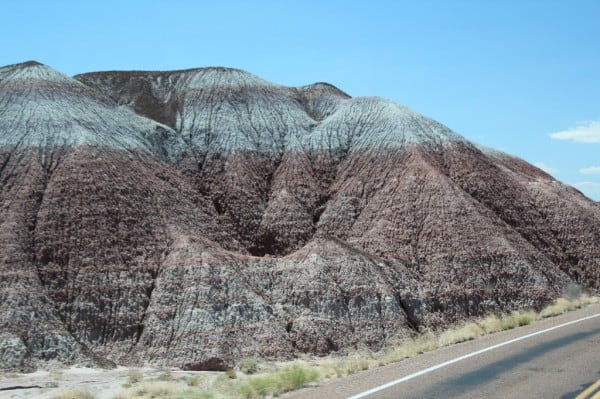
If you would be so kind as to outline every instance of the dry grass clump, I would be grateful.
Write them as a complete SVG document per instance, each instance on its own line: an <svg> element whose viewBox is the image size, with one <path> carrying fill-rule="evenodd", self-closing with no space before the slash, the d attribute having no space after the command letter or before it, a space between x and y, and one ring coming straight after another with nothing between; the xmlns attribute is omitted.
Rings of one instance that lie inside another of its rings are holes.
<svg viewBox="0 0 600 399"><path fill-rule="evenodd" d="M571 299L563 298L559 298L552 304L543 309L539 314L539 318L543 318L550 317L562 314L568 311L575 310L587 305L600 303L600 296L590 296L586 294L582 294L576 297L571 297L573 294L572 292L569 298ZM570 290L572 291L575 289L571 288Z"/></svg>
<svg viewBox="0 0 600 399"><path fill-rule="evenodd" d="M420 354L431 351L437 348L437 342L435 334L432 332L426 332L415 339L408 342L409 350L415 354Z"/></svg>
<svg viewBox="0 0 600 399"><path fill-rule="evenodd" d="M177 377L172 374L173 373L167 372L162 372L157 378L156 376L156 380L161 381L173 381L177 380Z"/></svg>
<svg viewBox="0 0 600 399"><path fill-rule="evenodd" d="M436 336L431 332L427 332L415 338L410 338L404 341L399 345L396 346L385 352L379 363L383 365L395 362L423 353L436 349L438 346Z"/></svg>
<svg viewBox="0 0 600 399"><path fill-rule="evenodd" d="M237 388L237 392L240 397L244 399L254 399L263 398L269 396L276 396L280 394L298 389L318 379L320 375L316 368L305 367L298 365L292 365L269 375L251 378L241 383Z"/></svg>
<svg viewBox="0 0 600 399"><path fill-rule="evenodd" d="M175 384L167 382L144 382L144 383L137 385L130 390L117 394L112 399L172 399L178 390Z"/></svg>
<svg viewBox="0 0 600 399"><path fill-rule="evenodd" d="M474 322L471 322L457 328L451 329L445 331L439 336L438 341L439 346L446 346L470 340L474 339L484 334L484 329Z"/></svg>
<svg viewBox="0 0 600 399"><path fill-rule="evenodd" d="M500 317L496 314L492 314L487 316L483 318L478 322L486 334L489 334L497 332L502 331L502 321Z"/></svg>
<svg viewBox="0 0 600 399"><path fill-rule="evenodd" d="M338 377L350 375L360 371L368 370L375 362L372 358L372 356L362 355L356 355L352 356L347 356L336 358L330 358L330 359L321 361L318 366L321 371L321 373L326 379L334 375Z"/></svg>
<svg viewBox="0 0 600 399"><path fill-rule="evenodd" d="M55 395L51 396L51 399L94 399L97 397L87 389L77 388L73 388Z"/></svg>
<svg viewBox="0 0 600 399"><path fill-rule="evenodd" d="M538 319L538 315L535 311L529 310L530 311L525 311L515 314L515 318L518 326L524 326L528 325L532 323Z"/></svg>
<svg viewBox="0 0 600 399"><path fill-rule="evenodd" d="M230 379L236 379L237 377L235 370L231 369L227 369L229 370L226 370L225 375Z"/></svg>
<svg viewBox="0 0 600 399"><path fill-rule="evenodd" d="M552 304L543 309L540 313L540 317L543 318L555 316L562 314L568 311L580 308L583 304L582 300L578 299L570 300L563 298L559 298Z"/></svg>
<svg viewBox="0 0 600 399"><path fill-rule="evenodd" d="M514 328L518 327L518 322L516 316L516 314L512 313L514 314L510 314L502 316L501 321L501 326L503 331L506 330L514 329Z"/></svg>
<svg viewBox="0 0 600 399"><path fill-rule="evenodd" d="M129 384L133 385L138 383L142 381L144 377L142 372L140 370L136 369L130 369L127 374L127 379Z"/></svg>
<svg viewBox="0 0 600 399"><path fill-rule="evenodd" d="M241 360L238 366L239 366L240 371L241 371L246 374L255 374L258 370L258 361L255 357L252 357Z"/></svg>
<svg viewBox="0 0 600 399"><path fill-rule="evenodd" d="M350 359L350 360L347 364L346 369L346 373L349 375L356 373L356 372L368 370L370 367L369 359L358 357L360 358L356 358Z"/></svg>
<svg viewBox="0 0 600 399"><path fill-rule="evenodd" d="M191 387L195 387L200 385L203 381L202 377L199 375L195 375L186 378L186 384Z"/></svg>

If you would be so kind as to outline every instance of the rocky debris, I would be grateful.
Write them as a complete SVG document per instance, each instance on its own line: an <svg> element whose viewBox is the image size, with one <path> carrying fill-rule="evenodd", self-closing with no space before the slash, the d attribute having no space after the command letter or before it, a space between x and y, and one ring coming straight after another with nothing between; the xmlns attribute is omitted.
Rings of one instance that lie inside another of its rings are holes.
<svg viewBox="0 0 600 399"><path fill-rule="evenodd" d="M440 124L392 102L377 98L353 98L325 82L297 88L283 87L236 69L210 68L165 72L98 72L70 78L41 64L30 62L0 69L0 369L25 370L56 363L101 365L144 363L190 369L226 369L243 357L289 358L302 353L323 354L365 346L376 350L395 339L420 328L436 328L487 312L541 306L573 282L595 292L600 288L600 207L577 191L558 182L540 170L509 155L476 146Z"/></svg>

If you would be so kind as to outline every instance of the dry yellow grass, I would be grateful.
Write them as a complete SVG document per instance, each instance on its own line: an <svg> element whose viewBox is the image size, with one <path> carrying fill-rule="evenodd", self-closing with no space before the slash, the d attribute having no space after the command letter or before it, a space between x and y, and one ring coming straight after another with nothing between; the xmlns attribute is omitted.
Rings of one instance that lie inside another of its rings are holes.
<svg viewBox="0 0 600 399"><path fill-rule="evenodd" d="M438 338L438 342L439 346L446 346L470 340L477 338L485 333L484 329L474 322L470 322L460 327L444 331Z"/></svg>
<svg viewBox="0 0 600 399"><path fill-rule="evenodd" d="M479 322L480 326L481 326L486 334L489 334L501 331L502 329L502 323L501 318L494 314L482 318Z"/></svg>
<svg viewBox="0 0 600 399"><path fill-rule="evenodd" d="M600 296L593 296L583 295L576 299L568 300L570 299L561 298L557 299L553 304L546 307L539 313L539 317L542 318L550 317L562 314L568 311L574 310L591 304L595 304L600 303Z"/></svg>
<svg viewBox="0 0 600 399"><path fill-rule="evenodd" d="M399 344L386 351L383 356L379 356L379 363L384 365L402 360L406 358L412 357L418 354L427 352L437 348L438 346L436 337L431 331L414 338L410 338L405 340Z"/></svg>

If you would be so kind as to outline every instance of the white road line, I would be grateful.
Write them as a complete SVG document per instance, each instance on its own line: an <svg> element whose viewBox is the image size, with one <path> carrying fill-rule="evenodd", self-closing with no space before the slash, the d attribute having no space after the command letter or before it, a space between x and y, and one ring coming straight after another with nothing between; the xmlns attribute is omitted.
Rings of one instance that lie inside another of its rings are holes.
<svg viewBox="0 0 600 399"><path fill-rule="evenodd" d="M549 328L506 341L453 359L414 373L401 378L379 386L347 398L350 399L360 399L393 386L431 372L447 366L461 361L481 354L510 344L542 334L564 327L584 321L594 318L600 317L600 313L568 322Z"/></svg>

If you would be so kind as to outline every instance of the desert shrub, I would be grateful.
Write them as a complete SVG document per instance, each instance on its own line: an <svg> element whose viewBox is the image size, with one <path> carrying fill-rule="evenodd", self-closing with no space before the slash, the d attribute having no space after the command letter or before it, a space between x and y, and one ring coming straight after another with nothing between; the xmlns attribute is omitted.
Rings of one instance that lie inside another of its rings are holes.
<svg viewBox="0 0 600 399"><path fill-rule="evenodd" d="M136 387L134 391L137 396L147 396L151 398L167 398L176 393L177 389L174 385L163 382L158 383L145 383Z"/></svg>
<svg viewBox="0 0 600 399"><path fill-rule="evenodd" d="M194 387L200 385L201 381L202 383L202 379L199 375L195 375L187 378L186 382L188 386Z"/></svg>
<svg viewBox="0 0 600 399"><path fill-rule="evenodd" d="M258 361L256 358L252 357L251 358L247 358L242 360L239 365L240 371L241 371L246 374L255 374L258 370Z"/></svg>
<svg viewBox="0 0 600 399"><path fill-rule="evenodd" d="M143 379L143 375L141 371L137 369L132 369L128 371L127 375L128 379L128 383L133 385L134 384L141 382Z"/></svg>
<svg viewBox="0 0 600 399"><path fill-rule="evenodd" d="M236 373L233 369L229 369L225 371L225 375L230 379L236 379L237 377Z"/></svg>
<svg viewBox="0 0 600 399"><path fill-rule="evenodd" d="M174 375L169 372L164 372L160 374L156 379L160 381L173 381L177 379Z"/></svg>

